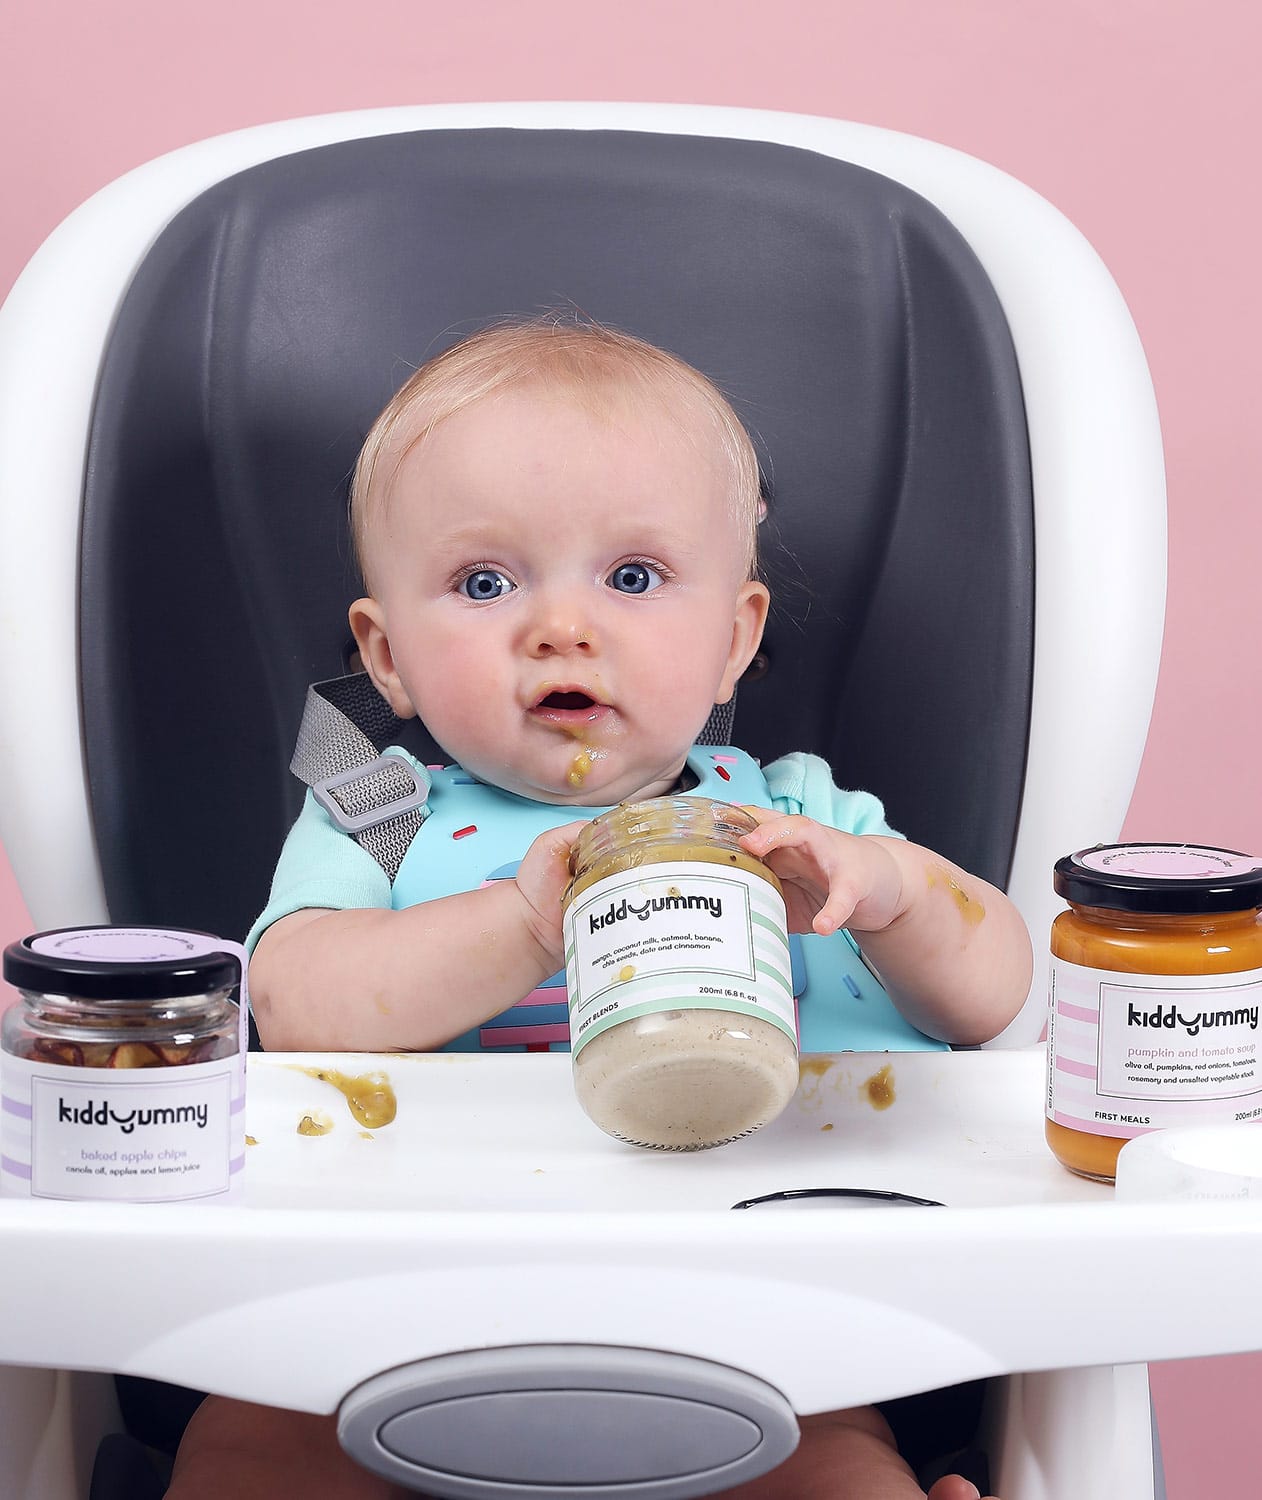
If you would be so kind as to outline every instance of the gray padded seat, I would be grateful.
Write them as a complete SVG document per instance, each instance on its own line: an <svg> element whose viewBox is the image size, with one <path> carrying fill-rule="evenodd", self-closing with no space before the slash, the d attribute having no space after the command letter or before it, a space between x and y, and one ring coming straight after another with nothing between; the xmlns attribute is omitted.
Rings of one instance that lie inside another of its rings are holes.
<svg viewBox="0 0 1262 1500"><path fill-rule="evenodd" d="M770 500L764 569L776 599L762 658L740 689L736 739L763 760L795 748L825 755L840 782L880 793L893 825L1001 885L1008 872L1019 808L1029 711L1032 640L1032 501L1021 385L1002 310L970 249L935 208L897 183L828 157L773 144L651 134L491 130L427 132L352 141L286 156L227 179L195 200L160 235L128 292L106 358L92 429L82 545L82 675L88 763L108 901L114 921L183 924L240 936L264 901L271 869L303 790L286 770L307 683L342 671L347 605L358 589L345 532L346 485L357 449L375 413L416 364L489 319L565 306L670 347L715 378L756 435Z"/></svg>

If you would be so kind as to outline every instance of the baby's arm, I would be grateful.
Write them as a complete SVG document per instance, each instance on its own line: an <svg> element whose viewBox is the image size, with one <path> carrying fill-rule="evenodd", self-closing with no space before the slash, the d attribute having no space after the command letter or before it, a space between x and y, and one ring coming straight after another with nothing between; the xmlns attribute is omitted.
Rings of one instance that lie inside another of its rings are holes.
<svg viewBox="0 0 1262 1500"><path fill-rule="evenodd" d="M761 826L741 840L750 853L765 859L784 884L791 931L827 934L847 926L873 963L899 1009L918 1029L952 1043L969 1044L989 1040L1014 1018L1028 992L1032 968L1030 938L1020 914L1002 892L927 849L896 838L843 833L805 817L749 808Z"/></svg>
<svg viewBox="0 0 1262 1500"><path fill-rule="evenodd" d="M278 920L260 937L250 967L251 1002L263 1044L272 1050L430 1050L505 1010L562 967L561 898L567 881L569 848L582 823L554 829L534 841L514 878L404 909L299 910Z"/></svg>
<svg viewBox="0 0 1262 1500"><path fill-rule="evenodd" d="M716 1496L716 1500L925 1500L925 1493L898 1451L887 1422L875 1407L864 1407L801 1418L801 1444L785 1463L761 1477ZM978 1500L977 1486L958 1475L948 1475L936 1481L928 1492L928 1500Z"/></svg>

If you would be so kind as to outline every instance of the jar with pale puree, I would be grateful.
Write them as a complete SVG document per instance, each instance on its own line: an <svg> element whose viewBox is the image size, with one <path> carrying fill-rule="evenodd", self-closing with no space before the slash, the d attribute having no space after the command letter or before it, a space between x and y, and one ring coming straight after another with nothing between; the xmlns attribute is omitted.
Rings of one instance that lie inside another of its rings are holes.
<svg viewBox="0 0 1262 1500"><path fill-rule="evenodd" d="M738 842L757 825L742 809L704 798L673 796L620 805L588 824L573 847L564 921L574 1083L582 1109L609 1135L639 1146L676 1152L722 1145L760 1128L783 1111L798 1084L798 1049L784 898L776 875Z"/></svg>

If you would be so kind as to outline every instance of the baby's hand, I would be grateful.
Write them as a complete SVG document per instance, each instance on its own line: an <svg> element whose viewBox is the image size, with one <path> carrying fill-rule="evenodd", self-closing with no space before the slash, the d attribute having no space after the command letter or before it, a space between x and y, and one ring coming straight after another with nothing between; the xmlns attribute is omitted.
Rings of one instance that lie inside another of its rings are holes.
<svg viewBox="0 0 1262 1500"><path fill-rule="evenodd" d="M979 1500L979 1492L975 1484L959 1475L942 1476L930 1488L925 1500ZM996 1500L995 1496L987 1496L984 1500Z"/></svg>
<svg viewBox="0 0 1262 1500"><path fill-rule="evenodd" d="M545 832L533 841L520 863L515 880L527 907L527 919L537 941L559 969L564 957L562 937L562 899L570 879L569 858L572 845L586 824L581 820Z"/></svg>
<svg viewBox="0 0 1262 1500"><path fill-rule="evenodd" d="M751 806L744 809L760 826L740 840L745 850L764 861L780 879L785 894L789 931L828 935L843 927L866 932L882 931L903 914L905 904L900 867L879 839L836 831L804 816L787 815Z"/></svg>

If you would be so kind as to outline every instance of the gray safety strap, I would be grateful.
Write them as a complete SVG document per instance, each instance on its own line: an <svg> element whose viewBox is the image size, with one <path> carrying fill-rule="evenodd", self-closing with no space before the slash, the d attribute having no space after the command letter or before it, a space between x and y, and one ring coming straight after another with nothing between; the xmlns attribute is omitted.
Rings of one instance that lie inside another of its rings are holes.
<svg viewBox="0 0 1262 1500"><path fill-rule="evenodd" d="M714 705L708 718L698 735L696 743L700 745L733 745L733 727L736 698L734 693L727 703Z"/></svg>
<svg viewBox="0 0 1262 1500"><path fill-rule="evenodd" d="M413 838L428 815L429 778L399 754L380 754L380 747L396 738L402 726L365 672L314 683L308 688L302 721L289 769L307 785L335 824L375 858L393 882ZM735 700L715 707L697 739L699 744L730 744Z"/></svg>
<svg viewBox="0 0 1262 1500"><path fill-rule="evenodd" d="M397 737L401 725L366 673L359 673L310 685L290 770L306 784L337 827L355 839L381 865L393 883L413 838L428 815L429 778L399 754L380 754L380 746Z"/></svg>

